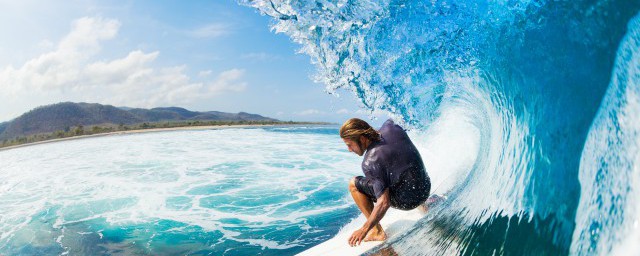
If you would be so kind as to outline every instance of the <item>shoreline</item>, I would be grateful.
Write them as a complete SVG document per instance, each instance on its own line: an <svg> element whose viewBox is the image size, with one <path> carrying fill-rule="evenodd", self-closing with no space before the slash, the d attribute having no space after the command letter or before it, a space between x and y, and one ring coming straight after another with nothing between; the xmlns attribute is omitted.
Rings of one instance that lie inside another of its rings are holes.
<svg viewBox="0 0 640 256"><path fill-rule="evenodd" d="M64 141L83 139L107 136L114 136L134 134L173 131L198 130L213 130L218 129L241 128L264 127L293 126L304 126L308 125L321 126L327 126L333 124L242 124L236 125L230 124L232 125L215 125L193 126L174 127L166 128L160 128L140 129L123 131L119 131L86 135L75 136L41 141L16 145L5 147L0 147L0 151L3 151L17 148Z"/></svg>

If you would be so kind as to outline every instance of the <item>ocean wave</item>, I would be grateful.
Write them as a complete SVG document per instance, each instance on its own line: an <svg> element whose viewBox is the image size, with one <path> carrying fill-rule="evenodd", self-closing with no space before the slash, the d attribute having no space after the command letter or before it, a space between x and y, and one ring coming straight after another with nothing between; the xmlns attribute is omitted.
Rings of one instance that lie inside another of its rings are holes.
<svg viewBox="0 0 640 256"><path fill-rule="evenodd" d="M325 84L329 92L336 93L345 90L355 94L365 108L372 111L383 110L413 132L435 184L447 184L439 190L449 195L449 202L433 212L410 232L385 245L408 255L455 254L527 254L542 255L606 253L617 252L626 234L637 232L637 203L630 188L637 186L638 174L635 170L638 121L630 118L636 105L638 48L634 43L635 23L627 24L640 9L640 2L619 0L583 1L455 1L327 0L305 1L279 0L240 0L241 4L249 5L274 18L273 30L284 33L300 44L300 52L308 55L317 68L316 80ZM627 117L624 127L609 126L606 121L613 118L609 112ZM471 153L447 155L445 161L437 158L453 148ZM618 84L624 84L625 92L611 92ZM455 141L452 145L441 147L439 141ZM627 102L623 106L615 102L623 99Z"/></svg>

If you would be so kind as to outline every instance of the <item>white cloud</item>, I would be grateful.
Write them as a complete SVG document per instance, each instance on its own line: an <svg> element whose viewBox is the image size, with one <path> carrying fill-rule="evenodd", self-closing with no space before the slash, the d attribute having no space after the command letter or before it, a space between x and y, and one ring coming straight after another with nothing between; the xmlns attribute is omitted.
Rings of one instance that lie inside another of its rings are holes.
<svg viewBox="0 0 640 256"><path fill-rule="evenodd" d="M199 28L193 30L187 33L190 35L197 38L215 38L223 36L232 33L231 28L229 25L221 23L212 23Z"/></svg>
<svg viewBox="0 0 640 256"><path fill-rule="evenodd" d="M338 114L347 114L350 112L345 108L343 108L337 111L335 112Z"/></svg>
<svg viewBox="0 0 640 256"><path fill-rule="evenodd" d="M121 25L119 21L110 19L83 17L73 22L72 30L59 44L59 51L80 52L88 54L95 53L100 50L100 41L111 39L115 37Z"/></svg>
<svg viewBox="0 0 640 256"><path fill-rule="evenodd" d="M308 109L303 111L297 112L295 112L296 115L307 116L307 115L311 115L326 114L325 112L317 110L318 109Z"/></svg>
<svg viewBox="0 0 640 256"><path fill-rule="evenodd" d="M21 67L17 69L12 66L5 67L0 72L0 88L10 93L16 93L17 90L24 89L44 89L59 88L78 80L79 72L78 68L85 61L96 54L100 49L99 41L113 38L117 32L120 25L116 20L106 20L98 18L87 18L85 17L75 21L72 26L72 31L59 42L55 50L41 55L28 61Z"/></svg>
<svg viewBox="0 0 640 256"><path fill-rule="evenodd" d="M7 66L0 69L0 101L17 103L10 108L0 108L0 120L8 119L37 106L62 101L82 101L136 107L153 107L163 105L185 105L195 100L211 98L227 92L239 92L245 90L247 85L243 80L245 70L233 69L224 71L212 78L201 77L202 80L194 80L186 74L187 66L179 66L159 68L154 65L156 60L161 55L157 51L148 53L138 50L133 50L124 57L107 60L97 60L104 41L115 38L121 24L117 20L84 17L74 22L70 33L58 42L55 49L27 61L20 67ZM213 71L202 71L208 76Z"/></svg>
<svg viewBox="0 0 640 256"><path fill-rule="evenodd" d="M220 73L217 78L213 83L209 84L208 89L209 93L215 94L226 91L233 91L237 92L244 91L246 87L246 82L239 81L244 75L245 70L239 69L232 69Z"/></svg>

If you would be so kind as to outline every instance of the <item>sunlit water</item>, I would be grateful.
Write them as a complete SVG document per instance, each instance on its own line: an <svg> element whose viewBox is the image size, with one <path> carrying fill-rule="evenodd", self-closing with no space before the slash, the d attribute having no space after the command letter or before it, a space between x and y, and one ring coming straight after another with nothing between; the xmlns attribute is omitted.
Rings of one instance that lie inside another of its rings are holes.
<svg viewBox="0 0 640 256"><path fill-rule="evenodd" d="M347 151L337 134L337 127L270 127L272 128L224 129L162 132L111 136L67 141L0 151L0 255L50 255L63 254L76 255L117 254L270 255L294 254L329 238L359 213L349 198L346 188L349 177L359 173L360 158Z"/></svg>

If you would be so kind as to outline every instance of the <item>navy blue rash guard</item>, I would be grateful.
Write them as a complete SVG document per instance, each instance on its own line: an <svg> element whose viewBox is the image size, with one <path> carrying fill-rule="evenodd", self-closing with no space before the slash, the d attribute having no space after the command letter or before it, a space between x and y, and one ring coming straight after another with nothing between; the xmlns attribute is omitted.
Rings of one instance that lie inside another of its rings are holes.
<svg viewBox="0 0 640 256"><path fill-rule="evenodd" d="M379 130L381 137L381 141L371 143L366 150L362 164L362 168L365 178L359 177L357 184L358 189L376 201L388 187L390 195L392 207L405 210L412 209L422 203L428 198L430 187L430 180L426 171L421 157L418 151L404 130L390 119L388 119Z"/></svg>

